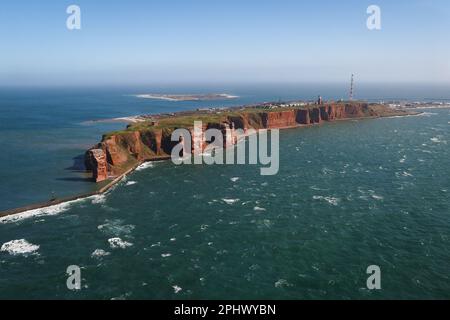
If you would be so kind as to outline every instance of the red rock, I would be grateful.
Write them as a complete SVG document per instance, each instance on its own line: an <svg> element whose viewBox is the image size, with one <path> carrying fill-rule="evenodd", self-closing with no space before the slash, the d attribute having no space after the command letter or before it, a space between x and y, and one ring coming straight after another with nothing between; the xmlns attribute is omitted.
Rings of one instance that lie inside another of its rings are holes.
<svg viewBox="0 0 450 320"><path fill-rule="evenodd" d="M273 112L263 113L263 121L264 127L268 129L288 127L292 127L297 125L296 118L296 112L293 110L287 110L289 111Z"/></svg>
<svg viewBox="0 0 450 320"><path fill-rule="evenodd" d="M159 157L170 156L172 148L179 142L170 141L174 128L157 129L153 128L150 130L146 129L134 131L127 131L106 137L99 145L86 152L85 158L86 168L92 170L94 179L98 182L105 180L110 176L118 175L143 161L151 160ZM300 124L304 125L349 118L382 116L393 114L386 106L354 102L345 104L332 104L313 107L309 109L298 109L282 111L266 112L244 112L240 114L227 116L222 123L213 123L203 124L202 133L198 137L201 141L200 151L204 150L207 144L202 137L205 130L209 128L216 128L223 133L225 147L237 142L236 136L231 127L231 138L228 145L225 142L226 129L233 126L237 129L241 129L245 131L249 129L271 129L293 127ZM192 128L186 128L193 133ZM196 138L191 134L192 140Z"/></svg>
<svg viewBox="0 0 450 320"><path fill-rule="evenodd" d="M101 149L89 149L86 154L86 165L87 169L92 170L93 174L93 177L96 182L100 182L108 179L108 165L106 159L105 152Z"/></svg>

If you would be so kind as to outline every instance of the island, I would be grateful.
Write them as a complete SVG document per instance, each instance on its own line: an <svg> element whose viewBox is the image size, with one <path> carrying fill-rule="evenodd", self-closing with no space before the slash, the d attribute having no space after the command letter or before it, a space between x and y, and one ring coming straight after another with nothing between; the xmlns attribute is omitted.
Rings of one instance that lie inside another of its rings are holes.
<svg viewBox="0 0 450 320"><path fill-rule="evenodd" d="M193 134L194 121L202 121L204 130L215 128L221 130L225 136L226 129L241 129L245 132L250 129L258 130L265 129L281 129L315 125L332 121L351 119L403 116L417 114L416 112L394 109L384 104L371 103L360 101L323 102L321 98L316 102L271 102L254 105L220 109L221 108L212 108L166 114L148 115L138 116L139 121L132 122L122 131L111 132L103 135L101 142L89 149L85 154L85 165L87 170L91 172L93 180L97 182L114 181L134 170L138 166L145 162L170 159L171 151L177 143L171 140L171 135L174 130L181 128L187 129ZM206 148L207 142L203 142L202 148Z"/></svg>
<svg viewBox="0 0 450 320"><path fill-rule="evenodd" d="M221 130L225 136L227 129L247 131L251 129L258 130L266 130L304 127L324 124L333 121L417 115L422 112L395 108L386 103L370 103L362 101L355 101L323 102L320 98L318 101L272 102L227 108L205 108L189 111L163 114L132 116L122 120L129 124L124 130L104 134L100 142L85 152L85 164L87 171L92 177L92 181L98 183L95 191L63 198L53 198L48 201L0 212L0 218L43 208L51 208L55 206L102 194L108 191L126 175L145 162L163 160L170 160L172 150L177 143L170 140L173 131L179 128L184 128L192 132L195 121L200 120L203 124L202 130L213 128ZM233 139L231 144L223 147L232 147L237 141ZM206 140L201 147L206 148Z"/></svg>
<svg viewBox="0 0 450 320"><path fill-rule="evenodd" d="M139 94L135 96L139 98L150 99L155 99L171 101L202 101L223 100L234 99L238 98L238 96L223 93L219 94Z"/></svg>

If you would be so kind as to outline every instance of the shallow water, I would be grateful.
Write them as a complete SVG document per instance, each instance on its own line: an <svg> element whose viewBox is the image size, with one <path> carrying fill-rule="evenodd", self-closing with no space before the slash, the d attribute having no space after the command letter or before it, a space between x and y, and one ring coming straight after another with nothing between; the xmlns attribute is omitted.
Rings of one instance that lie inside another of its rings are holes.
<svg viewBox="0 0 450 320"><path fill-rule="evenodd" d="M433 110L422 116L338 122L307 128L285 130L280 133L280 173L275 176L259 176L259 166L175 166L169 162L160 162L133 173L107 194L79 201L45 215L0 224L0 245L13 240L24 239L40 249L28 254L0 253L0 298L32 298L215 299L283 299L450 298L450 245L449 186L450 161L448 144L450 140L449 110ZM82 290L73 293L66 288L66 269L70 264L82 267ZM381 266L382 291L366 290L366 268L373 264Z"/></svg>

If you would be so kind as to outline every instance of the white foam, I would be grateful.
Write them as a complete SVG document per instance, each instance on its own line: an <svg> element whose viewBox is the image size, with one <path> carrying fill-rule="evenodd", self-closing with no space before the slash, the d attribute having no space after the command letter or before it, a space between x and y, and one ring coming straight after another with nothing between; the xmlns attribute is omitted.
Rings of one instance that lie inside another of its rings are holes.
<svg viewBox="0 0 450 320"><path fill-rule="evenodd" d="M146 162L142 164L136 168L136 171L140 171L145 170L145 169L154 167L154 166L153 162Z"/></svg>
<svg viewBox="0 0 450 320"><path fill-rule="evenodd" d="M254 211L266 211L266 209L261 207L255 206L254 209Z"/></svg>
<svg viewBox="0 0 450 320"><path fill-rule="evenodd" d="M436 136L438 137L434 137L430 139L432 142L437 143L446 143L446 141L441 140L442 136Z"/></svg>
<svg viewBox="0 0 450 320"><path fill-rule="evenodd" d="M337 206L340 200L340 199L333 197L316 196L313 196L313 199L316 200L324 200L330 204L334 206Z"/></svg>
<svg viewBox="0 0 450 320"><path fill-rule="evenodd" d="M27 255L35 253L40 247L39 245L35 245L30 243L24 239L19 239L21 240L14 240L4 243L1 247L0 251L5 252L7 252L12 255Z"/></svg>
<svg viewBox="0 0 450 320"><path fill-rule="evenodd" d="M290 287L293 285L291 284L286 280L284 279L280 279L276 282L275 283L275 287L278 288L286 287Z"/></svg>
<svg viewBox="0 0 450 320"><path fill-rule="evenodd" d="M315 186L311 186L310 189L317 191L326 191L329 189L323 189Z"/></svg>
<svg viewBox="0 0 450 320"><path fill-rule="evenodd" d="M138 183L135 181L129 181L124 185L129 186L134 185Z"/></svg>
<svg viewBox="0 0 450 320"><path fill-rule="evenodd" d="M109 245L110 243L111 248L115 249L118 248L124 249L133 245L134 244L125 241L120 238L110 238L112 239L108 239Z"/></svg>
<svg viewBox="0 0 450 320"><path fill-rule="evenodd" d="M171 287L174 289L174 293L176 294L180 292L181 290L182 292L182 288L176 285Z"/></svg>
<svg viewBox="0 0 450 320"><path fill-rule="evenodd" d="M21 221L25 219L33 218L43 216L51 216L56 215L69 210L71 205L78 202L86 200L82 198L83 199L78 199L42 208L25 211L24 212L3 217L0 218L0 223L11 223ZM93 198L92 196L88 198Z"/></svg>
<svg viewBox="0 0 450 320"><path fill-rule="evenodd" d="M413 174L409 173L410 172L403 171L402 174L402 176L407 177L413 177Z"/></svg>
<svg viewBox="0 0 450 320"><path fill-rule="evenodd" d="M241 178L237 177L234 177L230 179L232 182L235 182L239 180Z"/></svg>
<svg viewBox="0 0 450 320"><path fill-rule="evenodd" d="M96 195L91 197L92 201L91 200L92 204L102 204L106 202L106 196L104 195Z"/></svg>
<svg viewBox="0 0 450 320"><path fill-rule="evenodd" d="M224 201L226 204L231 205L232 205L240 200L241 199L231 199L223 198L222 201Z"/></svg>
<svg viewBox="0 0 450 320"><path fill-rule="evenodd" d="M104 224L98 226L97 229L107 234L118 236L122 234L128 234L132 232L135 228L135 226L130 224L128 225L123 225L123 220L117 219L113 220L105 220Z"/></svg>
<svg viewBox="0 0 450 320"><path fill-rule="evenodd" d="M98 258L110 255L110 252L106 252L105 250L100 249L96 249L91 255L92 258Z"/></svg>
<svg viewBox="0 0 450 320"><path fill-rule="evenodd" d="M166 258L171 256L173 254L167 253L165 254L161 254L161 257Z"/></svg>
<svg viewBox="0 0 450 320"><path fill-rule="evenodd" d="M406 117L428 117L432 116L437 115L437 113L427 112L423 112L418 114L412 115L407 115ZM406 116L395 116L398 117L404 117ZM424 108L420 108L423 109L427 109L425 106ZM435 108L430 108L433 109Z"/></svg>

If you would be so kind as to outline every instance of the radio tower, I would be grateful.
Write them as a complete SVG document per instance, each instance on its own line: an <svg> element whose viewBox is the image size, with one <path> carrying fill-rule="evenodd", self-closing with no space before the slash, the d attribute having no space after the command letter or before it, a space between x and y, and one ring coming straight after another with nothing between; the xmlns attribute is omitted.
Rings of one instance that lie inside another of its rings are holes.
<svg viewBox="0 0 450 320"><path fill-rule="evenodd" d="M349 96L351 102L353 100L354 86L354 74L351 75L351 81L350 94Z"/></svg>

